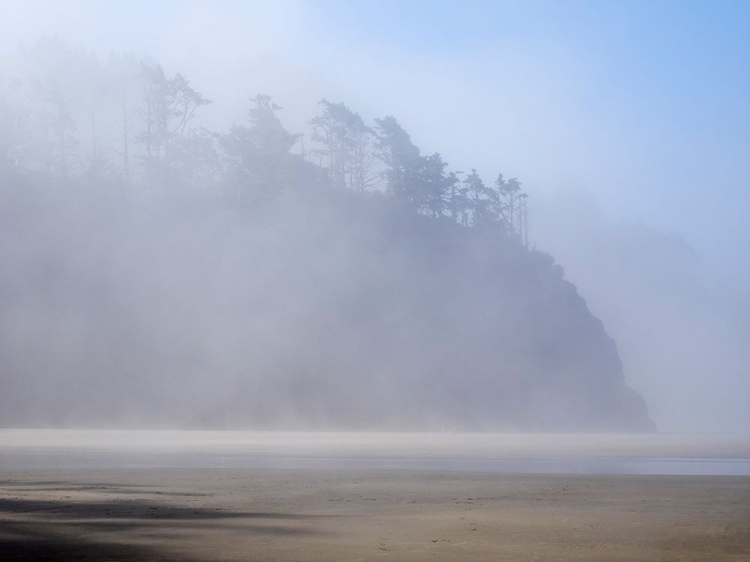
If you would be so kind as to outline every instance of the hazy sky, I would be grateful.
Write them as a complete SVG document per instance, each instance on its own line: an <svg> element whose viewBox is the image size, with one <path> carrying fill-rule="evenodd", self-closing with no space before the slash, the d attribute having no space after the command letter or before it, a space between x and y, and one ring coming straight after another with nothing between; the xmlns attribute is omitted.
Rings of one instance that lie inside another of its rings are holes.
<svg viewBox="0 0 750 562"><path fill-rule="evenodd" d="M320 96L342 100L366 116L396 114L425 151L440 151L455 169L478 168L488 181L499 171L520 177L532 195L572 188L591 191L611 218L641 221L684 234L710 266L750 275L750 259L744 249L750 241L745 213L750 209L750 4L743 2L360 2L132 1L128 2L0 0L5 15L0 21L0 49L5 51L44 34L57 33L75 44L95 48L103 54L112 49L149 54L191 77L195 85L224 108L226 120L236 117L256 88L271 92L285 106L290 127L308 118Z"/></svg>
<svg viewBox="0 0 750 562"><path fill-rule="evenodd" d="M284 107L282 119L291 131L302 131L321 97L344 102L367 119L394 114L424 152L440 151L453 169L466 171L475 166L488 183L500 172L520 178L538 210L531 223L541 247L553 250L620 344L626 368L646 364L641 315L625 323L617 314L643 303L643 291L649 291L649 304L662 303L652 290L661 278L650 273L628 286L649 286L631 294L633 301L612 304L614 276L605 288L590 265L600 259L597 248L578 246L570 232L578 222L593 221L590 238L604 237L621 251L642 253L654 243L657 249L637 266L616 265L625 274L650 264L682 259L683 250L658 241L658 235L616 228L619 223L639 223L694 251L702 279L712 287L731 288L750 312L750 90L750 2L591 2L279 1L259 3L244 1L132 1L0 0L0 52L10 51L21 42L32 43L41 35L58 34L74 45L95 49L104 57L110 49L152 56L172 72L184 72L199 91L216 102L205 115L206 123L220 129L244 115L251 95L268 92ZM716 387L712 409L719 412L732 397L728 427L750 427L750 417L737 397L750 388L745 381L749 357L741 340L750 330L745 320L736 343L717 336L737 321L712 301L693 311L689 289L671 320L673 326L694 317L690 335L675 330L669 346L653 344L673 355L706 341L706 330L717 340L715 354L732 358L729 383L716 385L706 366L693 376L679 408ZM657 409L659 396L674 396L676 379L655 379L646 367L629 378ZM561 232L555 219L560 207L550 203L569 193L583 194L580 206L567 205ZM664 410L655 416L662 427L689 427ZM658 368L687 370L695 362L684 356L672 366L661 356ZM669 331L670 321L659 317L661 332Z"/></svg>

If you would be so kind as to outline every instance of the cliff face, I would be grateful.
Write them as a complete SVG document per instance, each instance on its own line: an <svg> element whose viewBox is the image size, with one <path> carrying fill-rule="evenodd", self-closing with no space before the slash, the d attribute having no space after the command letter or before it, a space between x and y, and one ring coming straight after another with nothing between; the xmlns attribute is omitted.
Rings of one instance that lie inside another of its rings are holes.
<svg viewBox="0 0 750 562"><path fill-rule="evenodd" d="M170 195L159 202L98 192L44 193L6 187L0 227L3 273L0 279L0 423L4 425L150 425L230 427L304 427L365 429L562 430L648 430L654 428L642 398L626 385L615 344L549 255L524 249L512 239L439 220L400 214L384 200L342 195L280 197L250 212L234 210L210 195Z"/></svg>

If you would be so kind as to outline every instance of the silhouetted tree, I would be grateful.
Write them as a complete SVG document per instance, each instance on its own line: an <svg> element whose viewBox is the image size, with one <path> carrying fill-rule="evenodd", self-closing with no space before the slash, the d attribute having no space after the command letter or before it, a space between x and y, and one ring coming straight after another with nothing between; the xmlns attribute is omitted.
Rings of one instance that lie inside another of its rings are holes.
<svg viewBox="0 0 750 562"><path fill-rule="evenodd" d="M446 173L447 164L439 153L435 153L427 157L421 157L417 160L419 164L418 173L414 187L411 191L414 206L419 211L437 218L443 216L445 211L448 207L448 199L453 187L458 184L458 179L455 173Z"/></svg>
<svg viewBox="0 0 750 562"><path fill-rule="evenodd" d="M517 226L518 198L521 193L520 184L516 177L508 180L504 179L503 174L499 174L496 180L496 186L499 197L500 203L498 207L499 212L507 222L512 232L517 232Z"/></svg>
<svg viewBox="0 0 750 562"><path fill-rule="evenodd" d="M94 185L113 181L119 170L126 184L144 179L150 184L161 183L214 187L218 180L240 206L294 188L304 188L314 199L315 189L336 186L358 193L382 186L386 200L411 213L441 219L446 216L464 227L499 228L514 233L520 243L528 246L528 200L516 178L505 180L500 173L493 188L486 186L474 169L460 181L459 172L451 171L439 152L424 156L394 116L377 119L373 128L343 103L321 100L319 113L311 119L314 163L290 151L302 136L289 133L277 117L278 106L267 95L253 97L247 123L234 125L223 135L193 125L196 113L209 103L180 73L170 77L159 64L113 54L104 65L91 53L70 50L61 40L51 40L17 53L18 78L0 83L0 168L23 168L73 182L76 176ZM136 157L143 161L142 177L131 165ZM382 190L372 190L368 198L377 199ZM77 131L76 122L87 125ZM109 159L116 154L117 167ZM357 200L348 193L346 202Z"/></svg>
<svg viewBox="0 0 750 562"><path fill-rule="evenodd" d="M223 150L227 164L226 168L227 180L232 187L234 202L241 206L260 196L269 196L288 186L288 172L292 165L292 160L301 160L300 156L290 155L290 150L300 135L290 134L281 123L276 114L280 107L273 102L269 95L259 95L252 99L254 105L249 111L249 126L235 124L228 133L220 137L220 144Z"/></svg>
<svg viewBox="0 0 750 562"><path fill-rule="evenodd" d="M152 183L156 180L163 181L173 181L179 177L178 171L185 168L187 155L182 148L188 125L195 115L196 109L211 103L192 88L186 78L179 74L171 78L167 78L161 65L150 65L143 63L141 75L143 91L143 104L140 112L145 130L137 137L145 146L145 166L147 179Z"/></svg>
<svg viewBox="0 0 750 562"><path fill-rule="evenodd" d="M471 210L473 226L480 227L488 224L496 220L497 216L494 212L494 209L497 198L496 192L485 185L474 168L471 172L463 181L467 194L467 206Z"/></svg>
<svg viewBox="0 0 750 562"><path fill-rule="evenodd" d="M415 185L418 180L419 169L421 165L419 149L412 142L410 137L393 116L388 116L382 119L376 119L376 154L385 167L382 173L386 181L387 191L402 205L412 210L417 211L417 203L415 199Z"/></svg>
<svg viewBox="0 0 750 562"><path fill-rule="evenodd" d="M519 221L518 232L524 246L524 247L528 248L529 244L529 236L528 217L529 213L528 206L528 194L522 192L518 197L519 204L518 205L518 209Z"/></svg>
<svg viewBox="0 0 750 562"><path fill-rule="evenodd" d="M456 181L451 184L448 200L448 208L450 216L454 221L465 227L469 226L470 203L469 196L469 191L463 182ZM454 172L456 179L459 172Z"/></svg>
<svg viewBox="0 0 750 562"><path fill-rule="evenodd" d="M317 157L320 165L325 165L332 183L338 186L346 187L358 191L362 191L375 185L378 176L375 170L376 160L374 153L374 131L364 123L361 117L342 103L333 103L323 99L320 103L322 111L309 122L313 128L312 140L319 144L320 148L314 149L310 152Z"/></svg>

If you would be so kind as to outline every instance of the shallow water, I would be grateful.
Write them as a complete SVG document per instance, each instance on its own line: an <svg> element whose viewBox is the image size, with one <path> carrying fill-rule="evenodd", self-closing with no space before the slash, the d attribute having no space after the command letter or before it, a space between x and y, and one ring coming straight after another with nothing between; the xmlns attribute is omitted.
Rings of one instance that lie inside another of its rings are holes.
<svg viewBox="0 0 750 562"><path fill-rule="evenodd" d="M0 470L106 468L215 468L408 470L551 474L698 475L750 476L750 437L733 435L637 434L396 433L297 432L64 430L9 430L0 430Z"/></svg>

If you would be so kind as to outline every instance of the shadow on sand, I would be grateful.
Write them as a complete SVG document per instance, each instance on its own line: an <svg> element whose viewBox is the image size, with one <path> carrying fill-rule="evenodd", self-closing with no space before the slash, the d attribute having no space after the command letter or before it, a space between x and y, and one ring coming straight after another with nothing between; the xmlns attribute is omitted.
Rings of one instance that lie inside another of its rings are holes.
<svg viewBox="0 0 750 562"><path fill-rule="evenodd" d="M179 506L167 503L171 497L201 497L207 494L170 493L148 492L108 483L85 484L60 481L25 483L7 482L0 483L4 497L0 497L0 560L152 561L157 560L188 561L202 559L191 554L184 544L186 540L217 531L242 534L243 538L278 536L305 536L313 532L300 526L302 521L321 516L257 511L236 511L202 505ZM33 498L28 495L54 491L60 498ZM150 493L152 497L132 499L131 494ZM91 499L92 494L100 493L103 497ZM112 499L106 495L126 496ZM86 500L78 495L85 493Z"/></svg>

